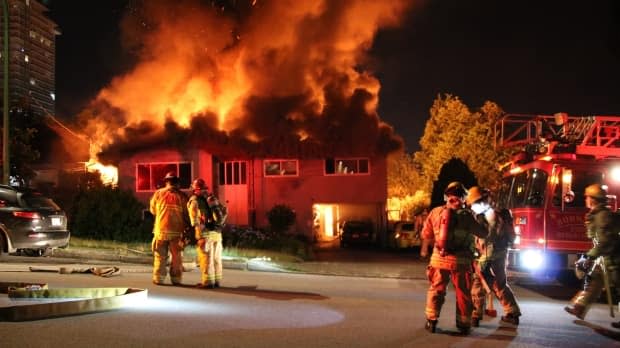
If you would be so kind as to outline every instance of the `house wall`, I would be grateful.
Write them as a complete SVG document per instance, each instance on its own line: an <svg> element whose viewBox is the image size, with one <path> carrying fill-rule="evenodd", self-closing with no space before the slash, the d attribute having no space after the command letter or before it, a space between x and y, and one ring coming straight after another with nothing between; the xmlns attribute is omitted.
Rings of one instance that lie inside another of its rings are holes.
<svg viewBox="0 0 620 348"><path fill-rule="evenodd" d="M284 204L292 208L296 213L297 218L294 230L309 237L316 237L316 227L313 208L314 204L333 205L336 214L333 227L337 234L338 224L349 219L373 221L379 238L384 238L385 230L385 204L387 197L387 166L385 157L371 157L370 162L370 173L366 175L325 175L324 159L311 159L299 160L298 176L265 177L263 167L264 163L262 159L248 160L247 194L248 198L248 223L259 227L268 226L267 212L277 204ZM154 191L136 193L136 163L188 162L192 162L192 178L202 177L210 188L217 190L217 180L212 155L201 150L191 150L184 154L174 150L164 150L160 149L138 153L125 159L119 163L119 187L135 192L136 197L147 205ZM234 218L229 217L228 223L235 224ZM221 188L222 192L226 190L225 186Z"/></svg>
<svg viewBox="0 0 620 348"><path fill-rule="evenodd" d="M383 233L385 222L384 215L387 196L387 167L385 158L373 157L370 161L370 175L324 175L324 159L299 161L299 176L291 177L264 177L263 160L253 160L253 175L256 224L260 226L268 225L266 214L275 204L285 204L295 210L297 217L295 229L311 237L313 233L313 204L337 204L340 208L340 220L353 219L368 219L374 221L378 233Z"/></svg>

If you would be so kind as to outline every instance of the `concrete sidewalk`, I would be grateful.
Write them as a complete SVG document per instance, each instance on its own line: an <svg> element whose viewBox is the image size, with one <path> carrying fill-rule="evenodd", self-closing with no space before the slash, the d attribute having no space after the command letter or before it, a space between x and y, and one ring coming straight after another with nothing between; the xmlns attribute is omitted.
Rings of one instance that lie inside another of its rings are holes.
<svg viewBox="0 0 620 348"><path fill-rule="evenodd" d="M387 263L375 262L328 262L314 261L282 262L274 261L264 258L241 258L223 257L224 268L253 271L282 272L328 275L364 277L392 278L403 279L425 279L426 263L418 260L400 263L391 262ZM47 257L33 258L18 258L25 262L33 261L40 262L51 262L55 259L69 259L72 263L87 264L108 264L112 262L116 265L129 264L144 265L150 267L153 260L151 255L137 251L130 250L69 247L65 249L56 249ZM184 263L191 264L195 262L193 256L184 258Z"/></svg>

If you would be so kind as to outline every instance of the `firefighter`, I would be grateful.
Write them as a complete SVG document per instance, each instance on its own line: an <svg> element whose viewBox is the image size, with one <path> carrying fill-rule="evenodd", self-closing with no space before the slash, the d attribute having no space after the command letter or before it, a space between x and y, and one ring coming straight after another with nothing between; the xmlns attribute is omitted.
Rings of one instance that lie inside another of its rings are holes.
<svg viewBox="0 0 620 348"><path fill-rule="evenodd" d="M469 189L467 204L481 222L490 231L486 239L476 237L476 246L479 257L474 261L474 270L472 289L473 310L472 319L472 326L477 327L483 316L487 291L492 292L497 298L502 306L505 315L501 317L500 321L518 326L521 312L513 292L507 283L506 270L506 263L509 247L514 241L515 235L510 212L506 209L494 209L491 205L489 190L474 186Z"/></svg>
<svg viewBox="0 0 620 348"><path fill-rule="evenodd" d="M576 294L571 301L570 305L563 308L569 313L580 319L584 319L592 303L597 301L605 287L606 277L609 282L610 288L615 284L618 291L618 268L620 264L620 254L618 250L619 237L614 225L613 214L607 204L607 191L601 184L593 184L585 188L585 205L589 210L585 217L585 224L588 238L592 239L593 245L577 267L586 270L585 275L583 289ZM614 328L617 323L613 323Z"/></svg>
<svg viewBox="0 0 620 348"><path fill-rule="evenodd" d="M169 270L171 281L173 285L180 285L182 280L182 273L183 269L182 260L182 252L185 246L183 240L182 235L186 225L186 218L187 214L186 207L187 197L179 188L179 179L175 172L168 172L164 178L165 186L154 193L150 201L150 211L155 217L154 223L152 249L154 257L152 282L157 285L163 285L167 274L166 263L169 254L171 259Z"/></svg>
<svg viewBox="0 0 620 348"><path fill-rule="evenodd" d="M437 207L431 210L424 224L422 231L423 246L421 250L421 255L424 259L427 255L427 246L433 244L433 250L426 273L430 283L428 290L425 310L426 320L425 328L431 333L435 333L437 323L446 294L447 284L452 281L456 295L456 325L461 334L469 334L471 325L472 308L471 289L472 262L474 254L474 236L486 237L487 232L485 227L479 224L469 210L463 208L467 190L460 182L451 182L444 191L445 205Z"/></svg>
<svg viewBox="0 0 620 348"><path fill-rule="evenodd" d="M208 189L203 179L199 178L192 183L193 194L188 201L188 210L191 223L194 229L197 242L196 250L198 255L201 274L201 281L196 287L210 289L219 287L222 279L222 236L221 231L226 218L226 212L225 208L213 194L209 194Z"/></svg>

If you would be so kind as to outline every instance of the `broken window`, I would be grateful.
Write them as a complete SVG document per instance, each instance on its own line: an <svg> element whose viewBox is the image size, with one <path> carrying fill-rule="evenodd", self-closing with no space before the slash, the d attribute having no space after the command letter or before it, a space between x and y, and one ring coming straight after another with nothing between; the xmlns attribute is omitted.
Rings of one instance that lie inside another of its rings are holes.
<svg viewBox="0 0 620 348"><path fill-rule="evenodd" d="M264 165L264 176L298 176L298 160L265 160Z"/></svg>
<svg viewBox="0 0 620 348"><path fill-rule="evenodd" d="M369 160L366 158L327 158L325 161L325 175L365 175L369 174L370 167L369 164Z"/></svg>
<svg viewBox="0 0 620 348"><path fill-rule="evenodd" d="M180 189L189 189L191 184L191 162L173 162L169 163L136 163L136 191L154 191L165 186L163 179L168 172L172 172L176 173L180 180Z"/></svg>

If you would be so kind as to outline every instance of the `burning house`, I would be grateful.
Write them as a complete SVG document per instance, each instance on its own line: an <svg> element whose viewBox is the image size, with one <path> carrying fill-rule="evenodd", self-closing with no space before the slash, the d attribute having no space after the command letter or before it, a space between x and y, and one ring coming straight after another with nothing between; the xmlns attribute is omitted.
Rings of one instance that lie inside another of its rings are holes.
<svg viewBox="0 0 620 348"><path fill-rule="evenodd" d="M276 204L285 204L295 210L297 217L295 231L321 239L335 237L340 223L346 220L371 220L379 231L383 231L387 193L386 155L402 147L402 141L377 113L379 82L364 66L367 62L365 54L379 28L397 24L407 4L403 1L377 2L360 0L344 2L322 1L234 1L235 6L215 6L198 1L186 0L177 2L145 1L142 7L130 9L123 23L127 46L136 51L137 65L111 82L80 116L81 126L100 147L99 160L118 167L118 186L131 190L145 203L160 185L164 174L172 169L180 175L185 190L194 178L202 177L228 206L230 224L261 226L267 225L266 213Z"/></svg>

